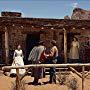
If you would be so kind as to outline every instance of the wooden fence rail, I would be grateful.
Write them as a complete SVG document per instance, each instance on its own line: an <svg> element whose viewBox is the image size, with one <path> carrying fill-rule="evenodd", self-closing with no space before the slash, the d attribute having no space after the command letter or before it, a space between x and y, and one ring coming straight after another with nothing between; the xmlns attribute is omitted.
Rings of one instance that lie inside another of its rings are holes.
<svg viewBox="0 0 90 90"><path fill-rule="evenodd" d="M75 73L81 78L82 78L82 90L84 90L84 83L85 79L89 74L89 70L86 74L85 70L85 66L86 67L90 67L90 63L84 64L76 63L78 64L33 64L22 66L6 66L2 67L2 70L11 69L16 69L16 75L17 73L16 80L16 90L20 90L20 79L21 81L19 74L19 69L29 68L36 67L58 67L59 68L63 67L66 68L64 67L70 68L71 71ZM81 73L74 69L74 67L82 67L82 73ZM22 77L21 76L21 78L22 78ZM90 69L90 68L89 68L89 69Z"/></svg>

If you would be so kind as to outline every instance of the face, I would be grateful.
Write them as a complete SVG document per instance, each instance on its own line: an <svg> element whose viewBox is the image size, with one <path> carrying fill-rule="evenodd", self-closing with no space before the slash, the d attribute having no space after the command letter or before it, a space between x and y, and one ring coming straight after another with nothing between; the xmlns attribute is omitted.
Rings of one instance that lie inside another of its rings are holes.
<svg viewBox="0 0 90 90"><path fill-rule="evenodd" d="M85 40L88 41L89 41L89 38L87 36Z"/></svg>
<svg viewBox="0 0 90 90"><path fill-rule="evenodd" d="M18 44L18 50L22 49L21 48L20 44L19 46Z"/></svg>
<svg viewBox="0 0 90 90"><path fill-rule="evenodd" d="M73 38L74 41L77 41L76 38Z"/></svg>

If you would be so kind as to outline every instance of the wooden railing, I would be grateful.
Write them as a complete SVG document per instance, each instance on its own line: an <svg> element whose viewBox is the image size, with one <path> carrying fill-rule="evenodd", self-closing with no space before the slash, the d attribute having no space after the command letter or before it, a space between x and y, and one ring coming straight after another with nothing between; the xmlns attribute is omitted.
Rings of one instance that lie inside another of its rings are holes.
<svg viewBox="0 0 90 90"><path fill-rule="evenodd" d="M36 67L54 67L63 68L61 67L66 68L64 67L70 68L70 70L78 75L82 80L82 90L86 90L84 88L84 84L85 78L90 74L89 70L86 74L85 70L85 66L86 67L90 67L90 63L85 64L81 64L80 63L76 64L34 64L22 66L6 66L2 67L2 70L11 69L16 69L16 76L17 74L16 79L16 90L20 90L20 82L25 75L20 78L19 73L19 69L29 68ZM74 67L82 67L82 73L81 73L74 69ZM28 72L28 71L27 70L27 72ZM89 68L89 69L90 69L90 68Z"/></svg>

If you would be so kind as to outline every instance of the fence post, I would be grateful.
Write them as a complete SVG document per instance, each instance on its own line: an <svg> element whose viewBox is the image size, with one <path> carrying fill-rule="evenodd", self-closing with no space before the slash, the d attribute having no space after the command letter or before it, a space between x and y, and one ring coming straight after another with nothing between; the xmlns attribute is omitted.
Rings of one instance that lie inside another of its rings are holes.
<svg viewBox="0 0 90 90"><path fill-rule="evenodd" d="M19 69L16 69L16 90L20 90L20 78L19 73Z"/></svg>
<svg viewBox="0 0 90 90"><path fill-rule="evenodd" d="M84 85L85 73L85 66L82 66L82 90L84 90Z"/></svg>

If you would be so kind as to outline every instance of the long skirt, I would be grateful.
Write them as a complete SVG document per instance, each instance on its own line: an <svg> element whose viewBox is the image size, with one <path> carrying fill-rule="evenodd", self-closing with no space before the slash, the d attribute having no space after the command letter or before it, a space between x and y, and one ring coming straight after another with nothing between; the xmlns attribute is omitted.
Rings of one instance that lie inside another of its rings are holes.
<svg viewBox="0 0 90 90"><path fill-rule="evenodd" d="M33 67L31 70L31 75L32 77L40 79L45 77L45 68L39 67ZM40 64L38 63L33 61L32 64Z"/></svg>
<svg viewBox="0 0 90 90"><path fill-rule="evenodd" d="M23 58L20 56L16 56L18 57L15 57L14 62L13 60L12 66L24 66ZM21 75L25 73L26 70L24 69L19 69L19 74L21 74ZM10 74L16 74L16 69L11 69Z"/></svg>
<svg viewBox="0 0 90 90"><path fill-rule="evenodd" d="M70 59L79 59L79 51L77 47L72 47L70 50L69 60Z"/></svg>
<svg viewBox="0 0 90 90"><path fill-rule="evenodd" d="M32 77L36 77L36 78L40 79L45 77L45 69L41 67L37 68L36 66L36 68L32 68L31 75Z"/></svg>

